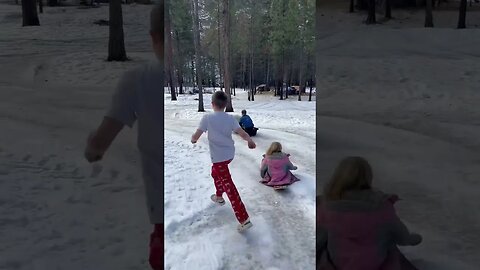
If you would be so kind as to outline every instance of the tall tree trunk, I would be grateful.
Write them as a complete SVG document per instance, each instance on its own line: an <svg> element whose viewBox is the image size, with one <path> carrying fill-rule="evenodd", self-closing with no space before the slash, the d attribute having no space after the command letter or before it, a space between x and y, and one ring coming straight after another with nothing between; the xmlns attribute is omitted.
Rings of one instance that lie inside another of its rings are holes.
<svg viewBox="0 0 480 270"><path fill-rule="evenodd" d="M192 60L190 64L191 64L191 79L192 87L196 86L195 85L196 79L195 71L195 67L194 60Z"/></svg>
<svg viewBox="0 0 480 270"><path fill-rule="evenodd" d="M199 98L198 111L200 112L204 112L203 95L203 91L202 82L203 84L202 75L202 70L203 68L201 55L200 38L200 31L199 14L199 10L198 0L193 0L193 9L194 13L193 24L194 41L195 53L195 61L196 80L199 94Z"/></svg>
<svg viewBox="0 0 480 270"><path fill-rule="evenodd" d="M354 12L354 0L350 0L350 5L349 12L352 13Z"/></svg>
<svg viewBox="0 0 480 270"><path fill-rule="evenodd" d="M466 18L467 4L467 0L461 0L459 10L459 17L458 24L457 28L460 29L465 29L466 27Z"/></svg>
<svg viewBox="0 0 480 270"><path fill-rule="evenodd" d="M246 70L247 72L246 67L246 60L247 56L246 55L247 53L245 52L242 56L242 85L245 92L246 88L246 75L247 77Z"/></svg>
<svg viewBox="0 0 480 270"><path fill-rule="evenodd" d="M286 83L283 82L281 87L280 90L280 100L283 100L287 98L286 96L284 99L284 94L286 94Z"/></svg>
<svg viewBox="0 0 480 270"><path fill-rule="evenodd" d="M234 111L231 98L231 88L230 51L230 0L223 0L222 10L223 24L223 38L222 38L224 46L223 47L223 53L224 67L223 65L224 75L223 77L225 93L227 94L228 100L226 110L226 112L232 112Z"/></svg>
<svg viewBox="0 0 480 270"><path fill-rule="evenodd" d="M299 71L299 82L298 97L298 101L301 101L302 92L304 85L304 76L303 59L304 58L303 55L304 55L303 50L303 45L300 51ZM303 44L303 41L302 42Z"/></svg>
<svg viewBox="0 0 480 270"><path fill-rule="evenodd" d="M269 91L269 82L270 70L270 66L269 57L267 54L267 59L266 66L267 64L266 72L265 89L267 91Z"/></svg>
<svg viewBox="0 0 480 270"><path fill-rule="evenodd" d="M255 92L254 77L254 44L253 21L253 11L255 7L254 3L256 1L252 1L251 11L250 18L250 77L250 85L251 97L251 101L254 101Z"/></svg>
<svg viewBox="0 0 480 270"><path fill-rule="evenodd" d="M211 84L209 85L213 86L214 92L216 88L216 82L217 84L216 78L216 74L217 74L216 70L216 66L213 62L210 66L210 78L211 82L210 82Z"/></svg>
<svg viewBox="0 0 480 270"><path fill-rule="evenodd" d="M230 97L233 91L233 96L236 96L236 92L235 90L236 84L233 78L233 77L237 75L231 75L237 73L237 68L235 68L235 60L234 56L231 52L231 47L230 49L231 44L231 40L230 38L232 34L231 20L232 2L229 0L229 4L227 12L228 12L228 26L227 30L228 34L228 39L229 49L228 47L229 54L228 52L229 63L228 68L229 68L228 72L229 76ZM233 66L234 68L231 67Z"/></svg>
<svg viewBox="0 0 480 270"><path fill-rule="evenodd" d="M287 89L287 80L286 76L287 76L285 71L284 69L282 76L281 83L282 81L282 88L280 88L280 100L283 100L284 98L284 94L287 95L286 91ZM285 100L287 97L286 95Z"/></svg>
<svg viewBox="0 0 480 270"><path fill-rule="evenodd" d="M286 79L287 73L286 64L285 57L286 59L285 53L286 55L285 47L282 47L281 66L281 75L280 73L282 83L281 87L280 96L280 100L284 100L284 90L285 92L285 99L289 97L288 96L286 85ZM282 1L282 18L286 18L286 1ZM283 39L282 41L285 46L289 41L288 41L285 34L284 36L283 34Z"/></svg>
<svg viewBox="0 0 480 270"><path fill-rule="evenodd" d="M175 88L173 82L173 76L174 78L173 69L173 52L172 39L171 30L170 7L170 0L166 0L164 1L165 9L165 19L164 23L165 23L166 46L166 67L169 85L170 85L171 100L173 101L177 100Z"/></svg>
<svg viewBox="0 0 480 270"><path fill-rule="evenodd" d="M223 75L222 66L222 56L221 58L222 52L221 47L221 43L220 41L222 40L221 35L221 31L220 12L220 1L222 0L217 0L217 24L218 44L218 56L219 58L218 63L219 75L220 79L219 83L220 87L220 90L223 91L222 80Z"/></svg>
<svg viewBox="0 0 480 270"><path fill-rule="evenodd" d="M281 73L279 75L279 86L280 84L279 90L280 100L283 100L284 86L286 85L285 81L285 77L284 74L285 73L284 68L285 70L284 63L284 56L282 52L282 56Z"/></svg>
<svg viewBox="0 0 480 270"><path fill-rule="evenodd" d="M385 0L385 18L390 19L392 18L391 11L391 0Z"/></svg>
<svg viewBox="0 0 480 270"><path fill-rule="evenodd" d="M368 0L368 16L366 22L366 24L375 24L376 22L376 12L375 8L376 2L375 0Z"/></svg>
<svg viewBox="0 0 480 270"><path fill-rule="evenodd" d="M250 90L252 94L252 101L256 100L255 99L256 92L256 88L254 80L255 79L254 74L253 68L252 70L251 68L250 75ZM251 58L251 62L253 62L252 60Z"/></svg>
<svg viewBox="0 0 480 270"><path fill-rule="evenodd" d="M182 62L180 59L183 59L183 56L181 55L180 46L179 47L180 42L179 38L178 31L175 30L175 41L177 49L177 52L179 60L178 59L177 66L177 80L179 88L179 94L183 94L184 93L183 90L183 67Z"/></svg>
<svg viewBox="0 0 480 270"><path fill-rule="evenodd" d="M310 89L309 94L309 101L312 101L312 93L313 83L313 79L310 79L310 87L309 91Z"/></svg>
<svg viewBox="0 0 480 270"><path fill-rule="evenodd" d="M425 13L425 24L424 26L428 28L433 27L434 27L433 22L432 2L434 0L426 0Z"/></svg>
<svg viewBox="0 0 480 270"><path fill-rule="evenodd" d="M22 26L38 26L40 25L38 15L37 13L36 0L22 0L22 12L23 22Z"/></svg>
<svg viewBox="0 0 480 270"><path fill-rule="evenodd" d="M183 94L184 93L183 88L183 75L181 70L179 70L181 69L177 70L177 80L179 88L179 94Z"/></svg>
<svg viewBox="0 0 480 270"><path fill-rule="evenodd" d="M305 27L301 27L301 44L302 44L300 52L299 71L299 82L298 97L298 101L301 101L301 97L303 92L305 91L306 79L304 60L306 54L305 33ZM302 13L304 13L307 6L307 4L305 0L301 2L303 3ZM307 22L308 18L303 18L302 23L304 26ZM308 64L308 59L307 62Z"/></svg>
<svg viewBox="0 0 480 270"><path fill-rule="evenodd" d="M40 13L43 13L43 0L38 0L39 10Z"/></svg>
<svg viewBox="0 0 480 270"><path fill-rule="evenodd" d="M123 20L122 9L122 5L121 0L110 0L109 5L109 36L108 57L108 61L126 61L127 59L124 42Z"/></svg>
<svg viewBox="0 0 480 270"><path fill-rule="evenodd" d="M282 81L280 79L276 79L275 82L276 82L275 85L276 83L275 87L275 91L273 95L275 98L275 96L279 96L281 92L282 85Z"/></svg>
<svg viewBox="0 0 480 270"><path fill-rule="evenodd" d="M285 73L284 78L284 82L286 82L285 93L285 99L288 99L289 95L289 90L291 83L291 76L292 70L292 66L290 63L288 70L289 71Z"/></svg>

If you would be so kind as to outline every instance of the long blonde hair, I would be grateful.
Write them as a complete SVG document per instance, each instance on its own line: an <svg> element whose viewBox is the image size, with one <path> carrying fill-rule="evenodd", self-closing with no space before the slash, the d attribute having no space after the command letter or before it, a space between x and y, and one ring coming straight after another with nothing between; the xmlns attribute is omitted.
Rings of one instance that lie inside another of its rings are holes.
<svg viewBox="0 0 480 270"><path fill-rule="evenodd" d="M330 181L326 185L324 189L324 198L327 200L340 200L346 191L353 190L371 189L373 174L371 167L367 160L361 157L346 157L338 165Z"/></svg>
<svg viewBox="0 0 480 270"><path fill-rule="evenodd" d="M266 155L272 155L273 153L282 152L282 145L278 142L273 142L268 149L266 153Z"/></svg>

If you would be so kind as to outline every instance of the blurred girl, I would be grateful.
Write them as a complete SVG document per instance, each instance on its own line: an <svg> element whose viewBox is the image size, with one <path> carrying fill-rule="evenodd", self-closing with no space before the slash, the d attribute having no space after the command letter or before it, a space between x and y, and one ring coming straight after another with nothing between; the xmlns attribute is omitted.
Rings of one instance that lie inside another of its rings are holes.
<svg viewBox="0 0 480 270"><path fill-rule="evenodd" d="M341 161L335 171L333 176L324 189L323 198L317 198L317 269L327 270L331 269L344 270L412 270L416 269L401 253L397 246L418 245L422 240L422 236L410 232L396 214L393 204L399 199L396 195L388 195L373 189L372 184L373 175L371 167L366 160L360 157L348 157Z"/></svg>

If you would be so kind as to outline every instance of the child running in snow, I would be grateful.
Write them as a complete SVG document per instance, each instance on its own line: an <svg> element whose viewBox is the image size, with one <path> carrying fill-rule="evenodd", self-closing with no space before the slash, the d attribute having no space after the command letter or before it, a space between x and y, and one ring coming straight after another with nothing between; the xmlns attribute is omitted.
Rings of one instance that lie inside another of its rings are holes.
<svg viewBox="0 0 480 270"><path fill-rule="evenodd" d="M397 246L417 245L421 243L422 237L416 233L411 233L395 213L394 204L399 198L395 195L388 195L372 188L372 182L373 176L371 167L366 160L360 157L348 157L341 161L333 176L324 189L323 198L317 196L317 269L326 270L336 269L341 270L417 270L403 255Z"/></svg>
<svg viewBox="0 0 480 270"><path fill-rule="evenodd" d="M299 180L299 179L292 174L290 170L295 170L298 168L293 165L289 159L289 154L282 153L282 145L278 142L273 142L267 151L263 156L260 172L262 178L261 182L276 189L281 189Z"/></svg>
<svg viewBox="0 0 480 270"><path fill-rule="evenodd" d="M146 194L147 208L149 213L150 221L154 226L154 230L150 236L150 251L149 262L153 270L164 269L164 208L163 204L164 186L163 163L164 159L163 124L164 116L163 101L163 62L164 48L163 44L164 12L163 0L153 6L151 14L151 28L150 33L154 52L157 60L142 67L128 72L123 75L113 95L109 110L96 130L89 136L85 152L86 159L90 162L96 162L102 159L106 151L125 125L131 127L137 122L138 136L137 146L140 152Z"/></svg>
<svg viewBox="0 0 480 270"><path fill-rule="evenodd" d="M232 179L230 174L228 165L233 160L235 153L235 149L234 142L232 138L232 132L235 132L248 142L248 147L253 150L256 146L254 142L250 137L239 125L236 119L225 112L228 98L226 94L221 91L217 91L212 96L212 107L215 113L204 115L196 132L192 136L191 141L194 145L205 131L207 132L209 144L211 160L213 164L211 174L214 180L214 184L217 192L211 196L211 200L216 203L221 205L225 204L222 194L226 193L232 205L236 217L239 222L238 231L241 232L251 227L252 223L250 222L248 214Z"/></svg>

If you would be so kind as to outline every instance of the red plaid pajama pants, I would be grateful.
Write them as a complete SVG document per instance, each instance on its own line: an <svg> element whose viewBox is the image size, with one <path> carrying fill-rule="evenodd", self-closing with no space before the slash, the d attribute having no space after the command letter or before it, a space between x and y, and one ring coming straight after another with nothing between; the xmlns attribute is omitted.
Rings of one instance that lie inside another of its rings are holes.
<svg viewBox="0 0 480 270"><path fill-rule="evenodd" d="M154 231L151 233L150 238L150 250L149 261L150 265L153 270L163 270L164 268L164 225L162 224L155 224Z"/></svg>
<svg viewBox="0 0 480 270"><path fill-rule="evenodd" d="M236 217L239 222L242 223L246 221L249 217L245 207L242 201L234 183L231 177L228 166L231 160L222 162L213 163L212 168L212 175L216 189L216 196L222 197L223 193L226 193L230 201Z"/></svg>

